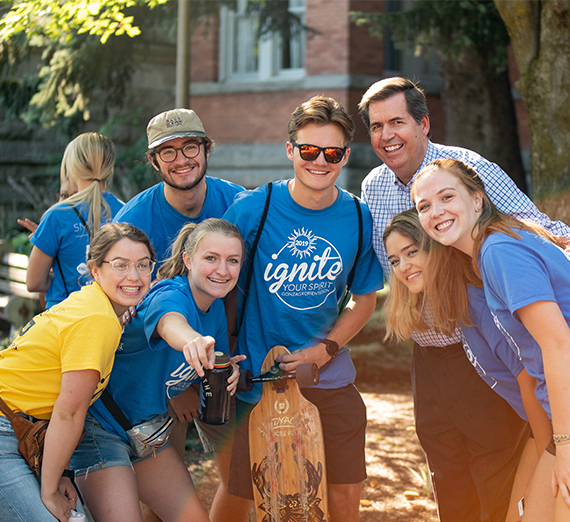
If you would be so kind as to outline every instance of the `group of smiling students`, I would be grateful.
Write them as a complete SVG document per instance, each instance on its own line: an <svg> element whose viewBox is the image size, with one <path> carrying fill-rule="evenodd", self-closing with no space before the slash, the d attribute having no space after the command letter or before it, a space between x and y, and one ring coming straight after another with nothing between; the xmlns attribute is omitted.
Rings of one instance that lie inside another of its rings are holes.
<svg viewBox="0 0 570 522"><path fill-rule="evenodd" d="M105 223L115 214L115 197L104 191L113 169L114 151L111 141L98 133L85 133L67 146L62 165L62 181L73 181L80 192L45 215L32 241L43 248L32 255L46 271L37 270L50 287L50 266L60 276L59 299L48 292L48 299L56 299L46 311L33 318L8 348L0 352L0 396L11 409L31 421L48 418L40 480L18 451L18 439L9 419L0 414L0 522L69 520L74 510L81 512L80 492L95 518L103 521L118 505L131 522L141 516L139 501L143 501L163 520L208 521L208 516L197 497L185 465L174 448L165 443L139 451L130 442L129 430L97 400L105 393L112 398L130 425L135 427L150 418L167 426L168 397L200 381L205 369L214 367L215 349L229 354L226 316L222 299L236 286L245 248L238 228L216 217L182 227L172 247L172 256L158 269L157 284L150 288L156 262L154 250L146 235L134 226L122 223ZM68 251L84 252L87 243L86 276L90 275L93 283L77 288L68 288L59 265ZM174 368L185 366L184 376L167 391L165 383ZM237 364L244 356L232 357L233 371L228 380L228 390L233 394L237 384ZM84 232L82 241L65 232L74 226ZM53 251L45 238L51 234Z"/></svg>
<svg viewBox="0 0 570 522"><path fill-rule="evenodd" d="M222 299L235 287L244 255L244 245L237 227L218 218L184 226L173 246L171 258L158 270L158 283L149 290L155 263L154 251L146 236L132 225L112 223L99 227L101 216L111 214L102 174L92 166L111 164L109 145L104 137L91 133L71 142L63 162L91 158L90 170L72 203L94 206L101 210L83 226L97 231L91 239L86 266L93 281L32 320L10 347L0 353L1 396L10 407L31 419L49 419L40 482L18 452L18 440L8 419L0 415L0 520L68 521L72 509L81 509L76 484L96 518L105 519L106 510L121 504L126 512L137 513L140 499L163 520L208 520L177 451L168 445L149 455L136 455L125 429L98 399L106 388L133 426L168 409L165 378L176 365L187 364L194 369L179 386L197 382L214 361L212 348L229 353L226 319ZM499 393L511 407L506 414L491 416L479 432L486 438L509 436L514 443L495 455L494 466L517 472L507 521L519 519L518 500L524 495L524 520L570 520L570 394L567 372L570 367L570 265L565 242L536 226L500 212L491 202L477 173L461 161L450 159L429 163L417 176L411 191L416 207L396 216L384 232L383 239L392 271L390 296L386 304L388 335L401 339L432 328L450 336L460 326L464 348L480 376L489 384L488 393ZM234 358L228 391L235 392L240 356ZM120 317L147 295L123 330ZM472 398L470 408L486 408L483 395ZM431 383L416 382L424 396L429 397ZM71 464L76 473L75 486L65 471ZM502 496L505 484L491 485ZM525 451L511 451L516 446L526 446ZM479 466L474 449L473 466ZM529 440L527 419L533 434ZM135 400L144 393L146 401Z"/></svg>
<svg viewBox="0 0 570 522"><path fill-rule="evenodd" d="M570 365L570 256L565 249L569 243L532 223L519 220L498 210L488 197L483 182L473 169L459 160L445 159L431 162L419 172L412 186L412 197L415 207L396 216L385 230L383 238L392 272L390 296L386 304L388 335L400 339L433 328L450 336L459 325L465 352L482 379L511 406L512 410L485 412L486 402L484 394L467 399L471 408L481 412L463 411L464 418L486 416L485 424L471 427L465 438L472 456L471 463L474 470L487 460L479 474L516 477L508 483L513 485L507 521L520 520L529 521L570 521L570 390L568 376ZM511 440L491 455L482 456L484 445L478 445L477 438ZM416 382L415 396L434 396L433 383ZM450 389L445 391L461 408L466 405L462 389ZM490 481L491 497L504 495L504 485ZM527 419L530 425L530 439L526 427Z"/></svg>

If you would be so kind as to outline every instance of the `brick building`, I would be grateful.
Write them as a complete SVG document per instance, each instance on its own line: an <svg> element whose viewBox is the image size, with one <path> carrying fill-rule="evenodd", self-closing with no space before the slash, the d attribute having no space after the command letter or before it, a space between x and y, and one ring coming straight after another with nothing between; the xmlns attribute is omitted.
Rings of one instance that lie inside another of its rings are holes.
<svg viewBox="0 0 570 522"><path fill-rule="evenodd" d="M437 71L423 60L410 58L401 59L384 40L370 36L366 27L357 27L349 18L349 11L384 9L385 2L374 0L289 0L289 9L303 19L305 26L313 31L292 36L287 43L274 34L256 41L256 19L245 12L246 0L239 0L237 13L222 8L219 27L196 30L191 41L191 70L190 105L201 117L208 133L218 143L210 162L210 173L251 187L268 181L292 176L291 163L286 157L284 144L287 139L287 124L294 108L314 95L323 94L337 99L353 116L358 125L350 159L339 184L359 194L361 180L378 161L369 144L366 130L357 113L357 105L364 91L376 80L393 74L408 74L420 78L430 94L429 102L434 124L435 141L443 137L443 125L439 100Z"/></svg>

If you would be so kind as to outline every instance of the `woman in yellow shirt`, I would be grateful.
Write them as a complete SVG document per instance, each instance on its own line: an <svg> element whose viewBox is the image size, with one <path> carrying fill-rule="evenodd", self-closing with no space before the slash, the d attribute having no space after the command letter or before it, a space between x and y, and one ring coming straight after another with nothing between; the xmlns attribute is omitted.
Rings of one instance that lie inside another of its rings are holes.
<svg viewBox="0 0 570 522"><path fill-rule="evenodd" d="M70 295L62 302L32 319L8 349L0 352L0 396L14 412L21 414L30 420L50 419L46 435L40 481L18 452L18 441L9 420L0 414L0 521L31 520L38 522L68 521L72 510L76 508L77 496L70 479L62 476L81 437L87 408L101 393L107 383L122 330L119 318L129 307L137 304L148 290L154 265L154 252L145 234L131 225L115 223L103 226L92 240L87 258L87 266L95 282Z"/></svg>

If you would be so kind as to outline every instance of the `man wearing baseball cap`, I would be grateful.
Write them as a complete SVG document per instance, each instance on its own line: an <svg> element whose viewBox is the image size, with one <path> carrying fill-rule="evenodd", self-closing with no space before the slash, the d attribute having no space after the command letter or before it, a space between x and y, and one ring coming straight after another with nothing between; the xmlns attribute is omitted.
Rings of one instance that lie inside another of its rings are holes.
<svg viewBox="0 0 570 522"><path fill-rule="evenodd" d="M154 247L158 266L168 258L171 244L183 226L190 222L197 223L212 217L221 218L238 192L244 191L243 187L221 179L206 176L207 163L213 142L206 134L201 120L193 110L179 108L163 112L151 119L147 127L148 147L148 160L161 176L162 181L135 196L116 214L114 221L132 224L146 233ZM189 388L170 402L170 414L176 422L169 438L180 454L184 452L187 422L191 422L197 414L198 401L195 389ZM214 451L224 436L222 427L205 425L194 419L205 451ZM220 471L225 470L224 461L229 468L229 458L215 451ZM222 485L217 496L220 500L228 498ZM144 520L157 519L145 511ZM227 469L223 474L223 484L226 478Z"/></svg>
<svg viewBox="0 0 570 522"><path fill-rule="evenodd" d="M221 179L206 176L208 158L213 144L211 139L206 135L203 124L197 114L192 110L178 108L163 112L151 119L147 127L148 147L148 160L161 176L162 181L132 198L114 218L114 222L125 222L131 224L144 231L152 242L159 264L167 258L170 246L181 228L189 222L197 223L211 217L220 218L231 204L236 194L244 189L240 186Z"/></svg>

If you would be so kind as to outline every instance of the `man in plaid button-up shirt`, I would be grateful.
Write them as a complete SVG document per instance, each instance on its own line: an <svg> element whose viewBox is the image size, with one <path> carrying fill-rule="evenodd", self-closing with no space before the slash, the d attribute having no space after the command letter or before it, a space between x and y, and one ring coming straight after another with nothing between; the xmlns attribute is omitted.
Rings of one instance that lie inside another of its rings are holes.
<svg viewBox="0 0 570 522"><path fill-rule="evenodd" d="M453 338L431 331L412 335L415 342L412 373L417 432L428 459L433 477L441 522L504 520L514 472L520 452L520 430L499 434L490 427L490 419L510 415L510 406L487 388L464 355L458 330ZM499 209L518 218L531 219L558 236L570 237L570 228L563 223L552 221L537 208L500 167L470 150L431 143L429 139L430 121L424 92L409 80L395 76L373 84L364 95L359 106L360 113L370 133L371 145L383 164L371 171L362 184L362 197L369 206L373 220L373 246L385 273L389 278L390 266L382 239L383 232L394 216L412 207L411 186L418 172L427 164L437 159L454 158L469 164L481 177L491 199ZM461 389L460 406L449 404L452 390ZM497 469L502 461L504 474L480 470ZM509 450L499 450L501 445Z"/></svg>

